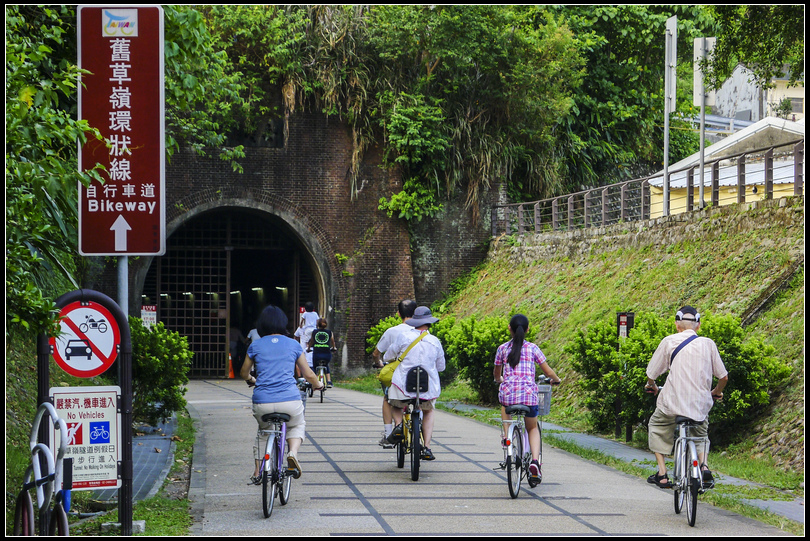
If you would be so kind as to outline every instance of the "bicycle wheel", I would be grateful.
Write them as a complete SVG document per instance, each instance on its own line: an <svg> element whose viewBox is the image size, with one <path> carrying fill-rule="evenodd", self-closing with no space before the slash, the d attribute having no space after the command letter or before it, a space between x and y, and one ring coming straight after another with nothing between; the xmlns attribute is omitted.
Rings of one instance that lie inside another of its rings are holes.
<svg viewBox="0 0 810 541"><path fill-rule="evenodd" d="M52 536L56 535L61 536L69 536L69 529L68 518L63 506L59 503L57 503L51 512L48 535Z"/></svg>
<svg viewBox="0 0 810 541"><path fill-rule="evenodd" d="M281 505L286 505L289 501L291 489L291 484L293 475L285 470L279 471L281 478L278 484L278 494ZM283 456L284 449L279 449L278 452L279 456Z"/></svg>
<svg viewBox="0 0 810 541"><path fill-rule="evenodd" d="M276 452L276 438L272 435L267 447L270 452L265 454L265 458L261 474L262 476L262 509L265 518L269 518L273 509L276 492L275 468L277 463Z"/></svg>
<svg viewBox="0 0 810 541"><path fill-rule="evenodd" d="M534 486L541 484L542 482L542 470L543 458L542 435L542 423L539 417L538 418L539 443L539 451L538 462L540 466L540 474Z"/></svg>
<svg viewBox="0 0 810 541"><path fill-rule="evenodd" d="M694 443L690 441L688 447L689 452L688 456L691 463L686 464L687 468L684 474L688 481L685 490L685 495L687 515L687 521L691 527L695 526L698 495L699 490L702 486L702 479L695 476L695 469L700 476L699 468L692 466L692 463L697 463L697 455Z"/></svg>
<svg viewBox="0 0 810 541"><path fill-rule="evenodd" d="M34 513L32 500L28 491L23 489L17 497L15 508L15 517L13 531L13 535L18 536L35 536L34 525Z"/></svg>
<svg viewBox="0 0 810 541"><path fill-rule="evenodd" d="M683 446L682 442L678 442L675 447L672 486L674 494L674 507L676 514L680 514L683 507L685 495L684 485L682 481L684 476L686 456L683 450Z"/></svg>
<svg viewBox="0 0 810 541"><path fill-rule="evenodd" d="M410 456L411 474L412 481L418 481L419 477L420 462L421 456L421 418L418 411L415 411L411 418Z"/></svg>
<svg viewBox="0 0 810 541"><path fill-rule="evenodd" d="M325 387L326 387L326 382L325 373L323 369L322 368L319 372L319 376L318 378L321 384L320 395L320 402L323 403Z"/></svg>
<svg viewBox="0 0 810 541"><path fill-rule="evenodd" d="M507 457L506 469L510 495L513 499L518 497L521 483L523 466L522 463L523 450L522 445L523 440L521 428L512 424L509 434L511 456Z"/></svg>

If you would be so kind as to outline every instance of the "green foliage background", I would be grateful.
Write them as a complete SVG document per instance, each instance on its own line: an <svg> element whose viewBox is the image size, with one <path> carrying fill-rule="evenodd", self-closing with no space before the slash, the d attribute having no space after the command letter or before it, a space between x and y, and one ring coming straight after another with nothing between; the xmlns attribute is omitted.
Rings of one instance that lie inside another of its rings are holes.
<svg viewBox="0 0 810 541"><path fill-rule="evenodd" d="M661 340L675 331L673 317L663 318L650 313L636 314L636 323L626 339L617 338L615 319L605 320L578 332L576 338L564 348L571 356L572 367L583 376L578 383L584 391L584 402L589 411L593 427L599 431L610 432L616 424L615 402L621 403L619 418L622 426L646 425L655 408L654 400L643 392L643 388L647 380L646 367ZM709 415L711 438L716 443L721 444L741 426L745 426L769 403L770 395L782 385L791 372L790 365L774 356L776 348L765 344L758 336L746 337L738 318L728 315L703 314L699 335L714 339L729 375L729 384L723 400L715 404ZM666 379L666 375L660 377L657 383L662 386Z"/></svg>
<svg viewBox="0 0 810 541"><path fill-rule="evenodd" d="M176 332L167 330L161 321L150 327L145 327L139 318L129 317L129 323L132 340L132 364L133 418L154 425L167 420L172 414L183 410L186 405L184 396L193 354L188 348L187 338Z"/></svg>

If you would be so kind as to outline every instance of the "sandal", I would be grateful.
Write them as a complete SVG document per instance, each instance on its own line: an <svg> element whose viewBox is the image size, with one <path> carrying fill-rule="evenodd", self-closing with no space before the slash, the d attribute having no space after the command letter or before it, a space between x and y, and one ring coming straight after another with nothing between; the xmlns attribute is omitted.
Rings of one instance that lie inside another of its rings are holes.
<svg viewBox="0 0 810 541"><path fill-rule="evenodd" d="M715 482L713 476L711 472L705 464L703 464L702 467L702 474L703 489L711 489L715 487Z"/></svg>
<svg viewBox="0 0 810 541"><path fill-rule="evenodd" d="M655 485L663 489L667 488L671 488L671 484L666 473L664 475L660 475L656 473L648 477L647 482Z"/></svg>
<svg viewBox="0 0 810 541"><path fill-rule="evenodd" d="M423 460L430 461L435 460L435 457L432 452L431 449L427 448L423 448L422 450L421 457Z"/></svg>
<svg viewBox="0 0 810 541"><path fill-rule="evenodd" d="M247 485L260 485L262 478L260 474L259 476L251 476L250 479L251 482Z"/></svg>

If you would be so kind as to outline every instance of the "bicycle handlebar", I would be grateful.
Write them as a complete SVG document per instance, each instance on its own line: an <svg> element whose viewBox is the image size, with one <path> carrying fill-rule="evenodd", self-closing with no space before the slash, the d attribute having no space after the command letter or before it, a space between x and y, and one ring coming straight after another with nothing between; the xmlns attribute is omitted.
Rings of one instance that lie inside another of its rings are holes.
<svg viewBox="0 0 810 541"><path fill-rule="evenodd" d="M656 395L660 391L661 387L657 387L655 388L645 384L644 389L645 394L651 394ZM723 392L718 396L712 393L711 396L714 402L721 401L723 397Z"/></svg>
<svg viewBox="0 0 810 541"><path fill-rule="evenodd" d="M562 380L558 381L553 381L547 376L542 376L538 377L538 381L537 379L538 384L549 384L553 386L554 386L558 385L562 383Z"/></svg>

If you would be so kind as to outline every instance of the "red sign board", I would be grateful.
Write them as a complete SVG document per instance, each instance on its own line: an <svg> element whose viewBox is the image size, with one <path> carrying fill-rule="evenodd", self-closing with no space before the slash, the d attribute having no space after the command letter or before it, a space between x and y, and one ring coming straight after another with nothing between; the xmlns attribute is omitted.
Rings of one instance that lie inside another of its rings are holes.
<svg viewBox="0 0 810 541"><path fill-rule="evenodd" d="M115 318L106 307L93 301L77 302L66 305L60 312L60 336L50 339L54 360L61 368L73 376L87 378L96 376L106 371L116 360L121 339L121 333Z"/></svg>
<svg viewBox="0 0 810 541"><path fill-rule="evenodd" d="M163 9L158 6L140 7L113 6L109 7L79 6L78 11L78 45L79 67L91 73L82 75L79 93L79 118L100 131L106 141L88 140L79 151L79 170L89 170L100 164L104 166L103 183L93 181L90 186L79 185L79 251L81 255L162 255L165 251L165 186Z"/></svg>

